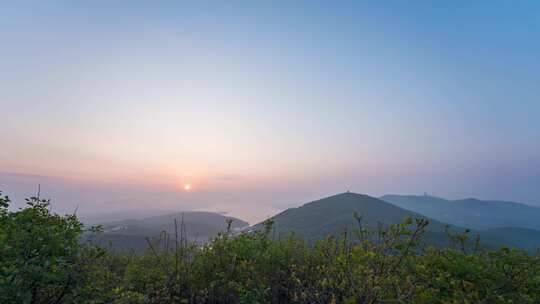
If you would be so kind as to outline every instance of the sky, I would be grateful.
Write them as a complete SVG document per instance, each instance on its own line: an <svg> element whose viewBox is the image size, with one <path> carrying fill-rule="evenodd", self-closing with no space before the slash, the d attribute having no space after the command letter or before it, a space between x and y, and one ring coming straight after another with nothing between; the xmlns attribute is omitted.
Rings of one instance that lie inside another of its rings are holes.
<svg viewBox="0 0 540 304"><path fill-rule="evenodd" d="M378 196L388 193L428 193L449 198L471 197L517 201L540 206L540 5L539 1L66 1L19 1L0 2L0 189L20 201L41 186L42 195L52 198L54 207L61 212L79 207L81 213L96 213L112 210L220 210L256 222L284 209L346 190Z"/></svg>

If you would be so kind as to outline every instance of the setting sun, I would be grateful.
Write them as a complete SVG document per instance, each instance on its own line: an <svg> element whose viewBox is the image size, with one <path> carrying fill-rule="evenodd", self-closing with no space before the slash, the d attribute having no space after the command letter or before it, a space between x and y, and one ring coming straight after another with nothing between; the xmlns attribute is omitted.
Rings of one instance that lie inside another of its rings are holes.
<svg viewBox="0 0 540 304"><path fill-rule="evenodd" d="M190 191L191 189L191 185L190 184L186 184L185 186L184 184L184 190L186 191Z"/></svg>

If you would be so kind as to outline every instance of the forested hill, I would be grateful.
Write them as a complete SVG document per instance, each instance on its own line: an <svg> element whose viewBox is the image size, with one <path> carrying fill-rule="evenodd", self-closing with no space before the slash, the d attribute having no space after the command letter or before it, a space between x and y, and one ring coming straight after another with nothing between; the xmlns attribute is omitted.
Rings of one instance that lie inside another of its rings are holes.
<svg viewBox="0 0 540 304"><path fill-rule="evenodd" d="M465 226L449 225L423 214L404 209L379 199L366 195L346 192L308 203L296 208L290 208L271 218L274 223L274 228L278 235L293 233L298 237L311 241L322 239L329 236L339 236L346 230L351 231L361 226L374 229L380 224L386 225L402 223L406 218L421 218L429 221L424 240L429 243L443 246L448 244L449 237L447 231L459 233L469 230L470 241L479 234L484 245L494 248L505 246L521 248L533 251L540 247L540 231L532 230L509 229L502 227L496 230L470 230ZM261 229L262 224L257 224L252 229ZM353 215L355 214L360 217L360 223Z"/></svg>
<svg viewBox="0 0 540 304"><path fill-rule="evenodd" d="M443 222L455 225L479 229L484 229L506 227L517 227L540 230L540 208L519 203L502 201L485 201L476 199L448 200L442 198L426 195L417 196L415 195L385 195L380 199L395 205L424 215Z"/></svg>
<svg viewBox="0 0 540 304"><path fill-rule="evenodd" d="M416 218L427 218L420 214L406 210L367 195L346 192L304 204L300 207L287 209L271 218L274 223L274 229L281 234L289 232L293 232L299 237L310 240L320 239L331 235L338 236L342 234L345 229L352 230L359 227L359 222L354 216L356 213L361 219L361 224L365 227L376 228L379 223L387 224L394 224L403 222L407 217ZM445 224L430 219L429 231L444 231ZM257 228L262 225L260 223L254 227Z"/></svg>
<svg viewBox="0 0 540 304"><path fill-rule="evenodd" d="M240 219L223 215L218 213L193 211L186 211L139 219L129 219L118 221L102 223L103 232L97 236L93 236L92 242L105 246L114 251L125 251L134 250L140 253L148 250L148 245L147 238L154 239L160 238L163 232L173 235L179 234L183 238L190 242L194 241L200 244L204 243L216 236L218 232L226 230L229 222L232 230L239 230L249 225L249 223Z"/></svg>

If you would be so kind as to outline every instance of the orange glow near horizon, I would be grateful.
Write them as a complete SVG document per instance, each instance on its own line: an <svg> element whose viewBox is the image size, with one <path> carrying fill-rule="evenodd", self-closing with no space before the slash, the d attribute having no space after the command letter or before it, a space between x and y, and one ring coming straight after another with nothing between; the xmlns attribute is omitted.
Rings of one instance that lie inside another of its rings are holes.
<svg viewBox="0 0 540 304"><path fill-rule="evenodd" d="M191 186L190 184L186 184L185 186L184 184L184 190L186 191L190 191L192 187Z"/></svg>

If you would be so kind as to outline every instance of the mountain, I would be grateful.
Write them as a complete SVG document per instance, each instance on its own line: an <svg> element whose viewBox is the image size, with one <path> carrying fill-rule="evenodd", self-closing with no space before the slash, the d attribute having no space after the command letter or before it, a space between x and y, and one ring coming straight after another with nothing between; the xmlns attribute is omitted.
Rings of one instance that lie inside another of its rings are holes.
<svg viewBox="0 0 540 304"><path fill-rule="evenodd" d="M82 213L77 215L81 222L88 226L125 220L126 219L141 219L173 213L175 211L169 210L164 210L142 209L130 209L128 210L124 210L101 212L93 214Z"/></svg>
<svg viewBox="0 0 540 304"><path fill-rule="evenodd" d="M290 208L271 218L274 222L275 232L279 235L292 232L297 236L306 240L311 241L324 238L331 235L338 236L342 234L345 229L349 230L357 228L358 224L353 216L355 212L362 216L362 226L376 228L378 223L389 224L402 223L407 217L428 219L430 223L426 230L425 241L431 244L444 246L449 243L445 230L446 224L440 221L432 219L421 214L397 206L376 198L365 195L346 192L308 203L296 208ZM471 231L471 235L480 234L483 245L491 248L503 246L518 247L525 249L532 250L540 247L540 231L503 228L494 230L480 231ZM458 226L450 226L451 231L462 232L466 229ZM258 229L262 227L261 223L251 228Z"/></svg>
<svg viewBox="0 0 540 304"><path fill-rule="evenodd" d="M416 218L425 218L431 221L427 231L434 233L443 233L445 228L445 224L428 218L420 214L403 209L373 197L366 195L347 192L322 199L305 204L301 207L288 209L273 217L275 231L280 234L292 231L298 237L308 240L314 240L323 238L329 235L339 235L343 232L345 228L349 230L358 228L358 224L353 215L355 212L361 216L363 226L373 228L377 227L378 223L389 224L402 223L407 217ZM261 223L254 227L259 228Z"/></svg>
<svg viewBox="0 0 540 304"><path fill-rule="evenodd" d="M499 242L502 238L505 242L505 245L509 247L516 247L527 250L530 252L534 252L540 248L540 231L538 230L524 228L514 227L501 227L499 228L493 228L481 231L482 240L486 242Z"/></svg>
<svg viewBox="0 0 540 304"><path fill-rule="evenodd" d="M203 243L214 237L217 233L227 228L227 221L232 220L231 229L238 231L245 227L249 226L248 222L232 217L225 216L221 214L209 212L193 212L180 212L138 219L129 219L118 221L102 223L103 233L92 240L92 242L97 243L117 251L121 251L133 249L138 252L145 251L148 247L146 237L157 239L161 235L162 231L169 233L172 240L175 234L175 218L177 222L178 235L180 235L183 226L184 234L188 241L195 241L199 243Z"/></svg>
<svg viewBox="0 0 540 304"><path fill-rule="evenodd" d="M451 200L425 195L421 196L409 195L386 195L380 198L385 201L405 209L411 210L440 221L455 225L478 229L486 229L504 227L517 227L540 230L540 208L514 202L496 201L484 201L476 199Z"/></svg>

